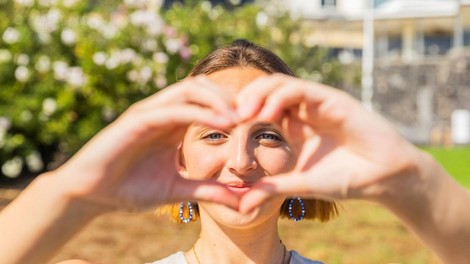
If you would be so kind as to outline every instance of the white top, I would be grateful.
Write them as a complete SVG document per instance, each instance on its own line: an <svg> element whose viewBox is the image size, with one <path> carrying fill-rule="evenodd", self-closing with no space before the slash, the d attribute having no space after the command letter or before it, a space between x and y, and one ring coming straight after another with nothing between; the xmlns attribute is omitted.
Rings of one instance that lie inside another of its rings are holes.
<svg viewBox="0 0 470 264"><path fill-rule="evenodd" d="M146 263L149 264L188 264L183 252L179 251L171 255L166 258L150 263ZM322 262L311 260L303 257L295 251L293 249L291 252L290 250L291 256L289 264L323 264Z"/></svg>

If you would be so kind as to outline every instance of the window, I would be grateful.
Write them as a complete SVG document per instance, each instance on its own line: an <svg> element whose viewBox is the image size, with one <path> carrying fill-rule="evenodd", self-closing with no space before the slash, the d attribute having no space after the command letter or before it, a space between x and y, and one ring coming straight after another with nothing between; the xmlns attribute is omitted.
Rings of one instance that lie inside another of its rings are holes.
<svg viewBox="0 0 470 264"><path fill-rule="evenodd" d="M321 0L321 6L324 8L335 8L336 6L336 0Z"/></svg>
<svg viewBox="0 0 470 264"><path fill-rule="evenodd" d="M374 0L374 8L376 8L382 4L383 3L387 1L388 0Z"/></svg>
<svg viewBox="0 0 470 264"><path fill-rule="evenodd" d="M452 37L451 35L443 34L425 34L424 37L424 54L427 55L441 55L445 54L451 49L452 41Z"/></svg>

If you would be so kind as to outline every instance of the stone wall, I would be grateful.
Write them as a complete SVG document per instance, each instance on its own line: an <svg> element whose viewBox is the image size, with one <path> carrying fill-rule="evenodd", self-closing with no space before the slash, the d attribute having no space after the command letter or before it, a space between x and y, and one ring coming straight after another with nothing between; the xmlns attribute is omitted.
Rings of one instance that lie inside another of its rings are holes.
<svg viewBox="0 0 470 264"><path fill-rule="evenodd" d="M421 144L451 145L451 113L457 109L465 109L470 110L470 50L465 50L458 53L454 53L445 57L419 60L411 63L384 61L377 61L374 70L374 109L391 121L403 135L414 143Z"/></svg>

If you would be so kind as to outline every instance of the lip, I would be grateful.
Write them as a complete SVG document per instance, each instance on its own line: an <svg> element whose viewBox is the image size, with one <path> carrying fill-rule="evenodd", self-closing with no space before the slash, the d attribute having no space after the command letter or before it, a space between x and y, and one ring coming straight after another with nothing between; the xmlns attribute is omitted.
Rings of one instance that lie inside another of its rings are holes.
<svg viewBox="0 0 470 264"><path fill-rule="evenodd" d="M246 193L251 189L251 185L249 185L242 183L239 183L235 184L227 184L227 188L233 192L237 194L238 194L242 195Z"/></svg>

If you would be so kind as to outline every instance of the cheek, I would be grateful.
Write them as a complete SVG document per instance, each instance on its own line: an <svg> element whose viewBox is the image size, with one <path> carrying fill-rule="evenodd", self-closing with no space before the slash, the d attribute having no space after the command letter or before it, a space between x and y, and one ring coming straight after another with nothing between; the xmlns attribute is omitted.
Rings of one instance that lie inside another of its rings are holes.
<svg viewBox="0 0 470 264"><path fill-rule="evenodd" d="M224 165L223 158L223 153L218 152L205 149L201 150L196 148L192 149L187 149L184 154L185 154L185 161L187 173L190 179L203 180L209 179L220 172Z"/></svg>
<svg viewBox="0 0 470 264"><path fill-rule="evenodd" d="M296 160L295 156L291 151L284 149L257 149L256 153L259 164L269 175L273 175L290 171L290 170L294 169Z"/></svg>

